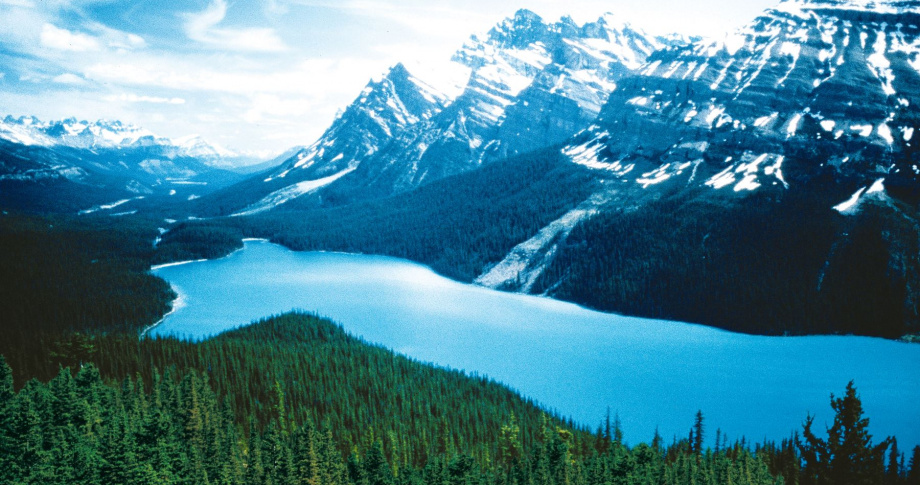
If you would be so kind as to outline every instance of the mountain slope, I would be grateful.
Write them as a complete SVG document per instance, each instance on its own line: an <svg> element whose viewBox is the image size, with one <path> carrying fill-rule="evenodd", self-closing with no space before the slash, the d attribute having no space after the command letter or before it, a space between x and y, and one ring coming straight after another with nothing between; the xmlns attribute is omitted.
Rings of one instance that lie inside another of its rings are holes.
<svg viewBox="0 0 920 485"><path fill-rule="evenodd" d="M633 170L613 177L634 180L645 186L662 183L679 172L690 173L681 163L703 161L694 183L718 190L729 187L736 192L749 192L762 186L786 188L798 176L809 177L821 166L833 165L841 175L857 177L867 187L884 175L894 185L916 183L918 173L915 132L920 116L920 66L915 66L920 46L920 30L910 20L918 18L917 7L911 2L874 3L864 9L835 7L836 3L787 1L723 41L658 52L636 77L625 82L606 106L596 126L580 136L582 142L567 149L574 162L606 168L612 174L618 161L623 168L635 164ZM671 155L677 163L661 164ZM890 10L901 8L893 19Z"/></svg>
<svg viewBox="0 0 920 485"><path fill-rule="evenodd" d="M779 5L724 41L668 49L654 53L638 75L623 79L592 127L579 135L562 151L572 162L589 168L605 183L605 203L586 214L565 242L529 252L525 242L498 265L518 269L497 275L485 271L478 281L489 286L540 292L610 310L705 323L757 333L819 333L850 332L895 337L920 328L916 295L920 285L918 258L918 161L914 128L920 119L920 71L915 64L920 54L920 9L916 2L839 3L790 1Z"/></svg>
<svg viewBox="0 0 920 485"><path fill-rule="evenodd" d="M253 214L296 200L301 207L334 206L395 194L494 161L561 142L588 125L594 119L620 77L637 67L661 42L607 15L595 22L579 26L568 17L550 25L531 12L524 10L493 28L484 38L472 37L452 59L464 79L465 89L456 93L442 93L421 81L401 65L395 67L379 82L372 82L316 143L278 167L211 198L211 213Z"/></svg>

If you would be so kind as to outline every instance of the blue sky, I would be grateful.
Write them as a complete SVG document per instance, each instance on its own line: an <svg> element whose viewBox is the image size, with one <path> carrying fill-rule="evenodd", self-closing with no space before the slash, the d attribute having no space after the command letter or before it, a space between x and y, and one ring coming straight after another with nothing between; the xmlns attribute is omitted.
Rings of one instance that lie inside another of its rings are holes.
<svg viewBox="0 0 920 485"><path fill-rule="evenodd" d="M775 0L708 0L689 3L685 0L573 0L568 2L537 0L239 0L0 0L0 115L34 115L47 120L73 116L83 119L118 119L142 126L164 136L177 137L195 134L232 149L271 152L314 141L329 124L338 110L348 105L368 81L397 62L420 62L430 67L446 62L471 34L482 33L520 8L529 8L551 22L566 14L581 22L593 20L608 11L651 33L677 32L717 37L742 25L774 4Z"/></svg>

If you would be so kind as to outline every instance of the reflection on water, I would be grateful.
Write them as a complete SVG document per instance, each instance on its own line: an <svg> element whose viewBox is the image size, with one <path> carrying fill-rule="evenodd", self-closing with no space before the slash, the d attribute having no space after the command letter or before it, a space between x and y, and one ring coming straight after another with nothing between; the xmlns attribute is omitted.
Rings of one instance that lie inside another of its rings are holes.
<svg viewBox="0 0 920 485"><path fill-rule="evenodd" d="M862 337L757 337L730 333L701 326L604 314L548 299L496 292L447 280L419 265L391 258L330 253L297 253L265 242L249 241L244 249L220 260L166 267L153 271L179 290L185 304L149 333L172 334L201 338L275 314L298 308L332 318L352 333L418 359L494 377L566 416L595 427L609 408L620 416L629 442L649 441L657 427L664 438L686 436L698 408L704 411L710 438L718 427L731 439L745 435L748 440L783 439L799 428L808 412L817 416L816 424L830 423L829 393L841 394L849 380L855 380L871 423L871 431L878 438L894 433L905 450L920 443L920 377L920 346Z"/></svg>

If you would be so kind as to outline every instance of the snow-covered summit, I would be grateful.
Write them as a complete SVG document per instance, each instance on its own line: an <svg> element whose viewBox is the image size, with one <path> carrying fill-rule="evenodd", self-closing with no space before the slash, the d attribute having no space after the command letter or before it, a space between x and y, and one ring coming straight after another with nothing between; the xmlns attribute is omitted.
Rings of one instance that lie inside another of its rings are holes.
<svg viewBox="0 0 920 485"><path fill-rule="evenodd" d="M867 187L882 176L896 185L916 184L920 173L915 157L920 106L920 19L915 12L917 1L887 1L787 0L720 41L699 41L692 45L659 51L615 92L596 123L563 151L576 163L596 169L600 173L648 191L657 186L691 186L726 194L747 194L766 191L785 191L820 174L834 173L850 186Z"/></svg>
<svg viewBox="0 0 920 485"><path fill-rule="evenodd" d="M595 118L622 76L629 74L666 41L643 33L610 13L580 26L568 17L550 23L531 11L522 10L500 22L484 34L471 36L451 59L450 68L439 68L441 80L410 62L396 65L378 79L372 80L349 107L342 111L320 139L271 172L260 176L261 187L247 183L250 198L242 208L255 205L263 209L271 201L294 199L275 197L271 194L302 194L296 190L286 190L297 184L330 179L330 183L308 193L327 203L383 196L398 192L505 157L563 141L589 124Z"/></svg>
<svg viewBox="0 0 920 485"><path fill-rule="evenodd" d="M118 121L99 120L92 122L70 118L64 120L44 122L32 116L17 117L7 116L0 121L0 136L29 145L54 146L67 146L77 148L112 148L130 145L145 137L156 137L148 130Z"/></svg>
<svg viewBox="0 0 920 485"><path fill-rule="evenodd" d="M193 157L205 159L234 158L239 156L237 153L217 144L210 143L199 135L190 135L183 137L172 140L175 145L183 149L186 154Z"/></svg>
<svg viewBox="0 0 920 485"><path fill-rule="evenodd" d="M0 138L19 144L29 146L39 146L47 148L62 147L93 150L102 149L140 149L154 147L161 148L172 156L180 156L205 160L209 162L238 157L236 153L208 142L196 135L192 135L174 140L156 135L150 130L116 120L101 120L93 121L79 120L73 117L54 121L44 121L32 116L13 117L8 115L0 120Z"/></svg>

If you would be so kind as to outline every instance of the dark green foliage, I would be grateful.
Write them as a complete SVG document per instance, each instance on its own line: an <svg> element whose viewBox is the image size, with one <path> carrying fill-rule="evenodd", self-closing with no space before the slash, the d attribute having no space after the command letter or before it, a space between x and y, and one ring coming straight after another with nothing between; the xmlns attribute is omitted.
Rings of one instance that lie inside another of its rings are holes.
<svg viewBox="0 0 920 485"><path fill-rule="evenodd" d="M345 333L339 326L310 315L285 314L197 343L167 338L137 338L131 335L103 337L96 340L98 351L94 360L106 376L140 375L148 385L154 380L153 369L174 366L182 373L193 369L205 370L217 394L227 397L234 415L252 417L257 428L265 426L272 416L277 416L277 434L289 434L292 426L308 422L320 423L337 433L334 437L345 453L355 445L363 449L378 441L387 457L400 465L423 464L429 456L458 449L479 459L500 454L496 446L502 426L513 413L520 424L519 437L521 446L531 443L540 424L542 412L531 402L485 378L467 376L461 372L424 365L380 347L370 345ZM192 416L189 438L196 437L198 418ZM577 430L578 439L590 440L587 432ZM263 448L263 458L270 456Z"/></svg>
<svg viewBox="0 0 920 485"><path fill-rule="evenodd" d="M348 336L340 327L310 315L290 314L270 319L199 343L168 339L140 339L130 334L99 335L92 339L94 364L80 365L75 376L65 368L46 384L32 379L17 393L13 390L11 369L0 360L0 483L192 483L305 483L313 485L521 485L680 484L703 483L762 484L795 483L909 483L914 475L887 474L882 461L888 441L873 447L853 384L842 398L831 400L837 415L826 442L815 437L807 423L799 455L792 439L778 446L769 442L752 450L742 442L716 449L703 449L704 425L699 412L690 438L663 448L660 439L631 448L623 443L618 419L607 421L596 436L547 415L506 388L489 381L421 364ZM72 342L61 340L62 348L81 348L87 340L77 333Z"/></svg>
<svg viewBox="0 0 920 485"><path fill-rule="evenodd" d="M890 447L888 463L885 473L885 484L899 484L902 476L902 463L898 462L903 458L899 451L896 438L891 437L890 441L891 445Z"/></svg>
<svg viewBox="0 0 920 485"><path fill-rule="evenodd" d="M476 459L460 451L436 454L420 465L401 464L399 456L389 455L380 439L353 448L346 455L335 448L329 428L319 430L309 422L293 426L281 415L273 415L261 431L246 431L226 405L220 403L208 374L194 370L157 372L149 385L139 378L105 382L95 367L88 365L78 371L75 378L66 368L46 385L33 380L0 408L0 416L11 416L0 429L4 445L0 450L0 483L163 484L232 484L387 485L503 485L520 484L549 485L734 483L739 484L768 484L783 483L768 472L769 453L750 450L740 444L719 453L687 454L687 442L681 442L664 451L643 444L631 449L619 443L604 452L583 448L572 431L543 418L535 440L511 462L501 465ZM275 402L276 412L286 408Z"/></svg>
<svg viewBox="0 0 920 485"><path fill-rule="evenodd" d="M0 352L7 357L16 373L16 381L21 384L26 376L48 379L56 373L58 364L76 365L91 358L94 352L92 337L85 335L78 340L63 337L73 332L96 333L118 331L134 332L159 320L167 311L174 295L167 283L147 273L154 253L153 241L157 233L155 224L140 219L62 216L44 217L0 214L0 315L4 315L0 323Z"/></svg>
<svg viewBox="0 0 920 485"><path fill-rule="evenodd" d="M843 397L837 398L831 395L831 405L835 412L834 424L827 430L828 436L827 440L817 437L812 430L813 418L809 417L804 424L803 440L799 445L804 463L801 480L803 484L852 485L883 483L885 475L884 455L892 438L885 439L879 445L873 445L871 436L868 432L868 418L863 416L862 406L854 385L850 382Z"/></svg>
<svg viewBox="0 0 920 485"><path fill-rule="evenodd" d="M691 441L693 452L698 453L703 453L704 431L704 418L701 410L696 414L695 423L693 429L693 440Z"/></svg>
<svg viewBox="0 0 920 485"><path fill-rule="evenodd" d="M916 258L915 242L903 246L890 241L916 241L902 216L867 206L857 218L844 217L802 191L775 200L766 194L754 194L736 205L733 201L679 198L660 200L638 211L606 212L574 229L535 291L549 291L556 297L604 310L641 316L702 323L741 332L759 334L857 334L897 338L917 329L916 300L908 297ZM897 229L903 235L889 237Z"/></svg>
<svg viewBox="0 0 920 485"><path fill-rule="evenodd" d="M298 210L296 201L283 205L275 212L249 218L227 218L224 223L241 227L246 236L267 238L295 250L326 250L380 254L411 259L428 265L441 274L463 281L472 281L487 265L497 263L517 244L531 237L540 229L588 197L596 183L588 172L564 160L556 148L518 157L498 164L490 164L478 170L428 184L412 192L385 199L320 210Z"/></svg>
<svg viewBox="0 0 920 485"><path fill-rule="evenodd" d="M154 264L203 259L214 259L226 255L235 250L242 248L241 234L240 230L223 224L210 222L184 222L171 227L169 231L163 235L153 259Z"/></svg>
<svg viewBox="0 0 920 485"><path fill-rule="evenodd" d="M910 460L910 467L909 469L906 483L910 485L920 485L920 446L916 446L912 452Z"/></svg>

